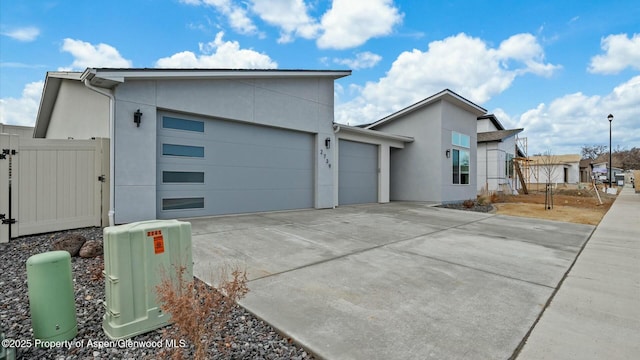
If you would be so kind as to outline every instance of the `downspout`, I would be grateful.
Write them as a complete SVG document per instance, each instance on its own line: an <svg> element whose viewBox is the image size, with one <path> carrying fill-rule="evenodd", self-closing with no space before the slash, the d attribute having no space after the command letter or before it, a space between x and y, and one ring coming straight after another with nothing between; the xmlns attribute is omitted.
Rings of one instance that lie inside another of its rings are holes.
<svg viewBox="0 0 640 360"><path fill-rule="evenodd" d="M114 109L115 105L115 98L111 91L97 88L91 85L89 79L85 77L84 81L84 85L91 90L108 97L109 99L109 135L110 139L109 144L110 151L109 178L110 185L109 190L109 210L108 212L109 226L114 226L115 224L114 214L115 214L114 208L115 200L115 182L113 177L114 173L114 156L115 152L114 135L114 121L115 113Z"/></svg>
<svg viewBox="0 0 640 360"><path fill-rule="evenodd" d="M488 145L485 145L485 184L487 192L488 193L490 193L489 186L489 181L488 183L489 178L488 169L488 161L489 163L488 154Z"/></svg>
<svg viewBox="0 0 640 360"><path fill-rule="evenodd" d="M333 197L333 206L334 210L338 205L339 201L339 192L338 188L339 180L339 171L338 173L339 165L339 142L337 134L341 128L339 124L335 123L333 125L334 138L335 144L334 142L333 161L334 167L332 172L334 192Z"/></svg>

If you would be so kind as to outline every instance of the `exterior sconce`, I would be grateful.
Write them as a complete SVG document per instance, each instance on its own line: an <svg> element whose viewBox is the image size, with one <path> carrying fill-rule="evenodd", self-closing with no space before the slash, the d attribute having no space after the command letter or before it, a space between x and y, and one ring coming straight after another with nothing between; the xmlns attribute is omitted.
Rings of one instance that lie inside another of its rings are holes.
<svg viewBox="0 0 640 360"><path fill-rule="evenodd" d="M446 158L450 158L451 154L451 150L449 149L448 148L445 152Z"/></svg>
<svg viewBox="0 0 640 360"><path fill-rule="evenodd" d="M141 122L141 120L143 113L142 113L139 108L134 114L134 118L133 120L135 124L136 122L136 127L139 127Z"/></svg>
<svg viewBox="0 0 640 360"><path fill-rule="evenodd" d="M330 144L331 140L328 136L325 140L325 145L326 149L330 149Z"/></svg>

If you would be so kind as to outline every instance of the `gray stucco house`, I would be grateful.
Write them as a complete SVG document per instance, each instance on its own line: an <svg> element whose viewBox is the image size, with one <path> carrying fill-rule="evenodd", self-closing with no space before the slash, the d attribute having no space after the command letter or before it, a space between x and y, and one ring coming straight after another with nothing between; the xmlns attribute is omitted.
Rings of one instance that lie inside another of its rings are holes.
<svg viewBox="0 0 640 360"><path fill-rule="evenodd" d="M477 145L476 124L478 116L485 114L486 110L450 90L446 89L438 93L388 116L367 126L368 129L414 137L414 141L401 150L392 150L390 158L391 165L390 200L419 201L432 201L446 203L455 202L476 198Z"/></svg>
<svg viewBox="0 0 640 360"><path fill-rule="evenodd" d="M190 69L127 69L89 68L82 72L48 72L34 132L36 138L67 139L110 138L109 201L108 208L111 225L151 219L184 218L212 215L309 208L331 208L341 205L395 200L449 202L474 198L476 190L476 118L487 111L447 89L364 128L334 124L334 80L349 75L351 71Z"/></svg>

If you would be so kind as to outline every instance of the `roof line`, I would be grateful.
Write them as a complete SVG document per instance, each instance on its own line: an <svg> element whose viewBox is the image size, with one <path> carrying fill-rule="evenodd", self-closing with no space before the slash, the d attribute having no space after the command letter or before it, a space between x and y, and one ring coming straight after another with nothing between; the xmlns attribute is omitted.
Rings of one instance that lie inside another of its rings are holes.
<svg viewBox="0 0 640 360"><path fill-rule="evenodd" d="M447 88L418 102L417 102L391 114L365 127L369 129L394 120L419 109L426 106L449 97L471 108L476 110L478 114L484 114L487 110L465 98Z"/></svg>

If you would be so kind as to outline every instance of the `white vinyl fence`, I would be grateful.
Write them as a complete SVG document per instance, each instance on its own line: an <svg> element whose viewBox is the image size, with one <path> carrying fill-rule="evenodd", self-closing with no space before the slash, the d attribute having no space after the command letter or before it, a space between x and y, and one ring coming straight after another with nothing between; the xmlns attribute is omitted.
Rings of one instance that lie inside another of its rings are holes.
<svg viewBox="0 0 640 360"><path fill-rule="evenodd" d="M91 226L107 226L108 191L109 139L81 140L27 139L14 135L0 134L0 152L3 156L0 160L0 217L4 217L0 226L0 242L5 242L12 238L25 235Z"/></svg>

